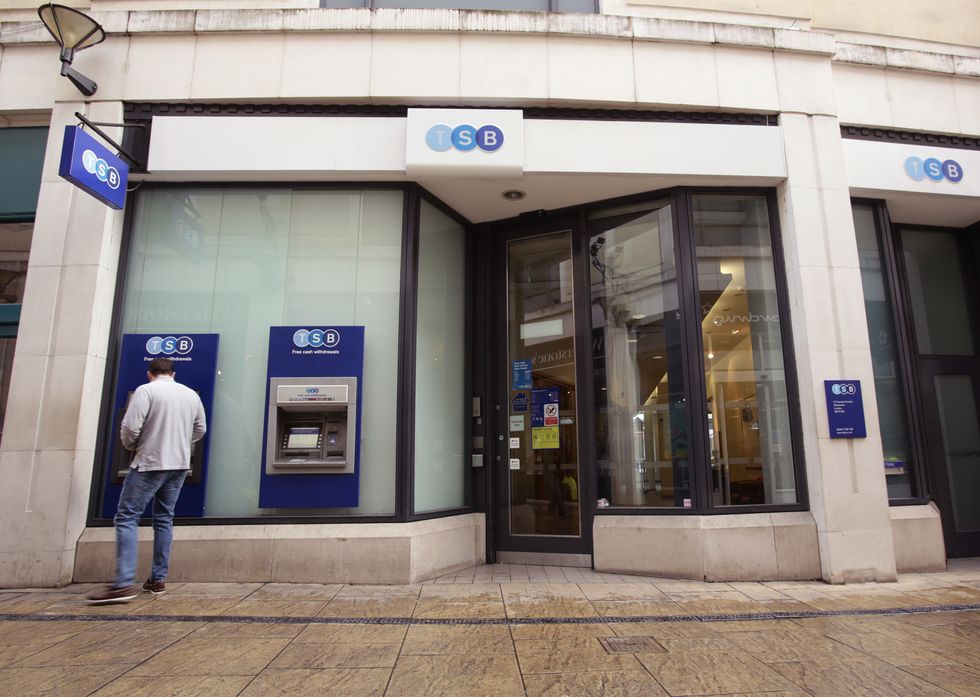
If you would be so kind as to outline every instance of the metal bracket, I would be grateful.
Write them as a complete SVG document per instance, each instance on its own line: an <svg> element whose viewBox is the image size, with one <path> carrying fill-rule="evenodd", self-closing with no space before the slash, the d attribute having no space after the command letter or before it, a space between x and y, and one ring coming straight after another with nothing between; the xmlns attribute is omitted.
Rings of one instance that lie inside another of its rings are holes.
<svg viewBox="0 0 980 697"><path fill-rule="evenodd" d="M145 170L144 165L127 151L118 143L101 130L98 126L104 126L126 128L136 128L145 129L146 125L141 123L137 124L93 122L88 119L79 112L75 112L75 116L85 125L98 135L108 144L117 150L118 155L127 160L131 166L139 170Z"/></svg>

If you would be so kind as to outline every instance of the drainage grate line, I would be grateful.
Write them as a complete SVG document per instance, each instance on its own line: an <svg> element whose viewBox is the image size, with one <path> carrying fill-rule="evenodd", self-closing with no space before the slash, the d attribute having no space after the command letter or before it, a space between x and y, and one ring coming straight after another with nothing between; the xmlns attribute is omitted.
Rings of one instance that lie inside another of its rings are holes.
<svg viewBox="0 0 980 697"><path fill-rule="evenodd" d="M526 618L444 618L291 616L287 617L222 615L167 615L135 614L117 615L95 614L32 614L0 613L0 621L18 621L155 622L208 622L274 624L292 625L297 624L405 625L572 625L693 622L722 622L830 617L867 616L883 616L970 611L980 610L980 603L881 609L868 609L702 615L630 616Z"/></svg>

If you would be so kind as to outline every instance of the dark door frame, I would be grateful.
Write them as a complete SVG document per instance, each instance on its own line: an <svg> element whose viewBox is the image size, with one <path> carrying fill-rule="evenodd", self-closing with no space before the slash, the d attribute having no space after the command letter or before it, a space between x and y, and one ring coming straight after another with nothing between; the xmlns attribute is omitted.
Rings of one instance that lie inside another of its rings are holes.
<svg viewBox="0 0 980 697"><path fill-rule="evenodd" d="M595 493L594 441L593 388L591 377L589 319L581 308L588 308L588 276L582 265L587 263L587 237L581 233L585 214L583 210L545 214L531 218L492 223L486 227L488 325L493 328L487 334L486 354L487 358L487 426L486 461L491 481L491 503L488 507L489 561L498 551L592 555L593 500ZM508 422L510 395L507 366L507 243L514 240L542 236L568 230L571 245L575 334L576 415L579 473L578 505L580 512L580 537L524 535L511 536L507 531L509 518Z"/></svg>
<svg viewBox="0 0 980 697"><path fill-rule="evenodd" d="M955 228L892 223L890 234L901 296L902 305L906 308L903 319L905 339L910 348L911 380L918 398L914 423L921 444L923 471L921 477L927 483L931 500L935 501L939 509L947 557L951 558L980 555L980 531L957 532L954 523L950 480L946 470L942 428L939 416L934 379L938 375L968 375L972 377L975 404L980 408L980 286L975 275L980 268L980 222L966 228ZM919 353L912 312L910 287L901 232L906 230L956 234L958 238L962 276L970 315L974 350L974 356L954 356L923 354Z"/></svg>

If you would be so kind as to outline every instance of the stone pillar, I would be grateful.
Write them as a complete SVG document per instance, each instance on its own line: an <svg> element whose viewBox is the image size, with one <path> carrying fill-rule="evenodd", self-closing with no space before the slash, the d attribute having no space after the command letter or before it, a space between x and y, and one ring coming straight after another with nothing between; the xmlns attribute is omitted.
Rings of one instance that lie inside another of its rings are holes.
<svg viewBox="0 0 980 697"><path fill-rule="evenodd" d="M96 121L119 122L123 119L121 102L59 102L54 105L42 179L0 453L0 586L53 586L71 583L76 544L85 526L88 511L96 440L100 427L99 418L123 222L123 216L57 176L64 126L77 123L76 110ZM120 129L105 129L116 138Z"/></svg>
<svg viewBox="0 0 980 697"><path fill-rule="evenodd" d="M895 580L896 568L860 271L838 119L832 116L785 113L779 117L785 140L788 180L778 189L783 246L785 251L795 355L797 362L810 507L817 525L822 579L832 583ZM830 439L823 382L829 379L861 380L868 437L863 439Z"/></svg>

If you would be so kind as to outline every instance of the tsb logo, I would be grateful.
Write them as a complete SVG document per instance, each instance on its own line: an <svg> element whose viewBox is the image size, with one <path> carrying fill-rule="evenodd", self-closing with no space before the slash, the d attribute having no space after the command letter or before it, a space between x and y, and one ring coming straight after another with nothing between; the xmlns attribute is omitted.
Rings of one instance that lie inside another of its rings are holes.
<svg viewBox="0 0 980 697"><path fill-rule="evenodd" d="M118 170L110 165L104 160L98 157L92 150L86 149L82 154L82 163L84 168L88 173L93 174L102 182L107 183L110 188L115 189L119 188L121 180Z"/></svg>
<svg viewBox="0 0 980 697"><path fill-rule="evenodd" d="M477 128L468 124L463 124L453 128L444 124L436 124L429 129L426 134L426 142L429 148L438 152L443 152L454 148L461 151L470 151L477 148L486 152L494 152L502 146L504 141L504 135L501 129L493 125L487 125Z"/></svg>
<svg viewBox="0 0 980 697"><path fill-rule="evenodd" d="M170 336L164 337L154 336L147 340L145 348L148 353L152 355L157 355L161 354L168 355L178 354L183 355L189 354L193 347L193 342L191 338L186 336L176 337Z"/></svg>
<svg viewBox="0 0 980 697"><path fill-rule="evenodd" d="M935 158L922 159L915 156L909 156L903 164L907 175L915 181L920 181L928 177L931 181L939 182L944 178L953 183L959 182L963 177L963 170L960 164L952 159L941 161Z"/></svg>
<svg viewBox="0 0 980 697"><path fill-rule="evenodd" d="M852 395L856 394L857 390L856 386L854 384L842 383L836 383L831 386L832 393L836 395Z"/></svg>
<svg viewBox="0 0 980 697"><path fill-rule="evenodd" d="M331 348L336 347L340 342L340 335L338 331L334 329L311 329L313 330L300 329L295 332L293 336L293 342L296 347L301 348L311 347L316 348L324 347Z"/></svg>

